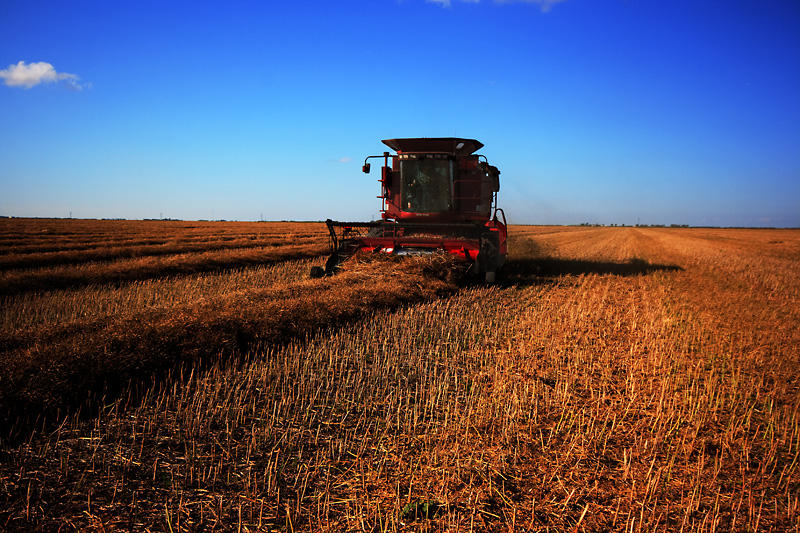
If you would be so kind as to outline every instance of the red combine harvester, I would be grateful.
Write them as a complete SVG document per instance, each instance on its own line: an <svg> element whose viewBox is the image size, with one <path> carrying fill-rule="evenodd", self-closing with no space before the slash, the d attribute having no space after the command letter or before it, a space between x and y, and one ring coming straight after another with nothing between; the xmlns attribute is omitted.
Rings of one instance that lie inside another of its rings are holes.
<svg viewBox="0 0 800 533"><path fill-rule="evenodd" d="M386 151L381 156L368 156L362 172L370 173L370 158L383 158L381 177L381 205L382 220L370 222L348 222L326 221L330 234L332 252L324 268L314 267L311 273L314 278L333 274L342 262L358 252L379 252L403 255L445 251L468 263L471 274L484 276L486 282L492 283L506 256L507 227L504 211L496 206L500 171L483 157L474 153L484 145L477 140L456 138L408 138L383 140L384 144L397 152L393 155Z"/></svg>

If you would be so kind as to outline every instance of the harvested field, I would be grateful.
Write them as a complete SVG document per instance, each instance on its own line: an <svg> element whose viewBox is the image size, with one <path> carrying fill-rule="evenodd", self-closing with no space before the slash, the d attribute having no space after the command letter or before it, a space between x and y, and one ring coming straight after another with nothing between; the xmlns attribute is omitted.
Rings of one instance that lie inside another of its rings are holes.
<svg viewBox="0 0 800 533"><path fill-rule="evenodd" d="M142 276L101 274L135 271L138 258L5 272L30 275L2 285L0 406L5 443L0 454L0 528L24 531L70 529L321 531L797 531L800 516L800 230L516 227L510 233L511 258L501 283L488 287L463 282L444 258L358 261L333 279L307 280L307 269L323 260L295 254L248 262L213 262L220 249L146 259L193 266L178 270L151 268ZM59 246L58 234L77 247L127 238L162 239L163 243L243 241L264 227L260 240L277 239L266 251L310 247L308 255L320 254L325 242L324 225L4 220L0 226L0 257L11 257L27 246ZM319 238L317 243L296 245L279 233Z"/></svg>
<svg viewBox="0 0 800 533"><path fill-rule="evenodd" d="M169 276L117 284L94 285L89 287L24 293L4 298L7 309L0 324L0 331L10 336L24 330L38 329L85 319L100 319L110 316L118 317L133 315L153 309L168 309L191 304L215 295L239 292L244 288L296 282L307 278L311 267L319 263L319 258L313 257L306 259L288 260L266 265L231 269L216 272Z"/></svg>
<svg viewBox="0 0 800 533"><path fill-rule="evenodd" d="M76 251L62 251L19 254L8 254L0 256L0 270L68 264L77 264L98 261L107 261L137 257L158 256L222 250L237 250L266 247L286 244L285 235L277 238L257 239L217 240L194 243L147 245L142 245L123 247L107 247ZM319 236L309 236L305 237L295 237L293 245L319 244L320 240Z"/></svg>
<svg viewBox="0 0 800 533"><path fill-rule="evenodd" d="M147 257L99 263L89 263L73 266L47 267L36 269L13 270L0 273L0 295L7 295L71 287L79 287L114 282L121 282L156 278L171 275L211 272L246 266L255 266L287 260L321 256L328 248L323 244L290 244L286 243L252 249L199 252L191 254L177 254L164 257Z"/></svg>

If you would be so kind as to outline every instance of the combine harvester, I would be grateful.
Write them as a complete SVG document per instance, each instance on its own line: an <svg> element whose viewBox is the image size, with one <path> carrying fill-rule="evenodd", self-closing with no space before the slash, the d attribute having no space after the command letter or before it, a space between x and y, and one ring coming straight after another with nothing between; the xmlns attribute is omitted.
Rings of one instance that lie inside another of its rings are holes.
<svg viewBox="0 0 800 533"><path fill-rule="evenodd" d="M327 220L331 243L331 254L324 267L312 267L311 277L332 275L343 261L360 252L405 255L445 251L469 265L469 272L476 276L483 276L487 283L494 282L497 270L503 265L506 257L507 226L504 211L496 206L500 171L483 157L474 153L484 145L477 140L456 138L406 138L383 140L384 144L397 152L393 155L386 151L381 156L368 156L362 169L365 174L370 172L369 158L383 158L381 177L381 208L382 220L370 222L342 222Z"/></svg>

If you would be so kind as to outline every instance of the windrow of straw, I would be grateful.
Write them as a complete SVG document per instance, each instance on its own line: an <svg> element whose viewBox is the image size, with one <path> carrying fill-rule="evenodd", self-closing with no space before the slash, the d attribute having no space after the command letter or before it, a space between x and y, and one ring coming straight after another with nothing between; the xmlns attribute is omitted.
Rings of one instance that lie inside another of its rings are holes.
<svg viewBox="0 0 800 533"><path fill-rule="evenodd" d="M327 240L321 236L296 236L279 236L268 238L252 238L221 241L217 240L188 243L95 248L86 250L57 251L21 254L17 253L4 255L0 255L0 271L13 269L84 263L98 261L110 261L131 258L229 250L243 250L270 246L324 244Z"/></svg>
<svg viewBox="0 0 800 533"><path fill-rule="evenodd" d="M0 219L0 255L86 250L96 248L147 245L166 245L246 239L259 240L279 240L290 241L295 238L319 236L324 238L328 233L323 223L254 222L222 222L136 221L16 219Z"/></svg>
<svg viewBox="0 0 800 533"><path fill-rule="evenodd" d="M279 241L290 242L296 239L303 239L315 237L326 238L328 233L324 225L307 223L300 225L296 228L287 228L283 226L257 232L247 231L240 233L219 232L201 233L134 233L127 235L88 235L76 237L64 237L56 236L34 242L28 241L4 241L0 238L0 257L8 255L23 255L39 253L64 252L121 247L185 245L208 243L223 243L235 241L248 242L248 241L271 242Z"/></svg>
<svg viewBox="0 0 800 533"><path fill-rule="evenodd" d="M41 336L45 330L56 330L72 323L90 323L111 316L118 318L134 316L156 309L168 310L188 305L223 294L229 294L281 284L293 283L308 278L310 269L323 263L320 258L306 258L256 266L182 276L171 276L120 284L108 284L77 288L19 294L2 298L2 307L0 311L0 339L5 339L5 344L16 344L27 336Z"/></svg>
<svg viewBox="0 0 800 533"><path fill-rule="evenodd" d="M146 376L179 363L219 353L229 354L239 351L256 341L277 342L303 335L319 327L358 316L372 309L427 299L453 290L456 285L445 277L450 270L450 259L436 256L400 262L385 257L352 262L342 274L332 278L305 281L222 295L180 308L153 311L121 319L113 318L46 329L8 344L0 362L0 414L5 435L13 431L16 424L26 425L25 414L47 415L71 406L81 405L88 395L112 394L132 378Z"/></svg>
<svg viewBox="0 0 800 533"><path fill-rule="evenodd" d="M328 232L323 224L307 223L292 229L281 226L270 230L254 231L243 231L239 233L232 233L224 231L215 231L195 233L181 232L173 233L168 231L122 234L90 234L66 237L57 235L37 238L21 239L0 239L0 255L85 250L97 248L145 245L165 245L210 242L223 242L235 240L255 240L264 239L273 240L277 239L290 240L295 237L327 236Z"/></svg>
<svg viewBox="0 0 800 533"><path fill-rule="evenodd" d="M193 242L193 239L170 239L162 237L152 236L109 237L94 236L90 238L82 237L77 239L59 238L36 244L20 244L15 241L9 242L0 240L0 257L8 255L90 250L101 248L129 246L144 246L165 245L173 243Z"/></svg>
<svg viewBox="0 0 800 533"><path fill-rule="evenodd" d="M37 269L0 272L0 295L10 295L34 291L40 291L107 283L149 279L166 276L212 272L239 267L260 265L293 259L319 256L328 250L328 244L313 243L296 245L292 244L276 245L252 249L239 249L172 255L164 257L152 256L117 261L109 263L87 263L73 266L69 265Z"/></svg>
<svg viewBox="0 0 800 533"><path fill-rule="evenodd" d="M324 225L317 222L260 222L214 221L146 220L57 219L18 218L0 218L0 244L10 241L29 241L49 239L61 239L89 237L115 237L139 235L181 236L214 235L242 235L255 233L259 234L273 232L278 234L289 231L297 231L315 227L324 230Z"/></svg>

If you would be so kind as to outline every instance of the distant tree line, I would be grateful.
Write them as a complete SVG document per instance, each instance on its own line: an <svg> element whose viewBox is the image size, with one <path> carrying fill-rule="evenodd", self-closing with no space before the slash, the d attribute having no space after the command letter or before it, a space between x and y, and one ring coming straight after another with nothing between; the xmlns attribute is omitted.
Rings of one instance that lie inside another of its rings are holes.
<svg viewBox="0 0 800 533"><path fill-rule="evenodd" d="M579 224L578 226L589 227L634 227L657 228L662 228L666 227L675 228L686 228L691 227L687 224L671 224L667 225L663 224L633 224L635 225L617 224L613 223L609 224L593 223L584 222Z"/></svg>

